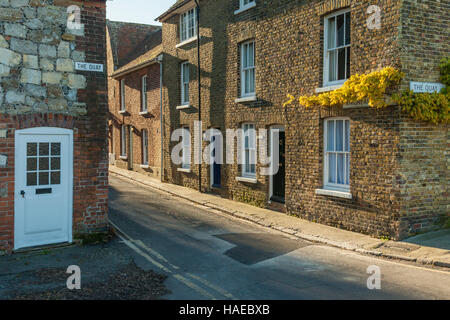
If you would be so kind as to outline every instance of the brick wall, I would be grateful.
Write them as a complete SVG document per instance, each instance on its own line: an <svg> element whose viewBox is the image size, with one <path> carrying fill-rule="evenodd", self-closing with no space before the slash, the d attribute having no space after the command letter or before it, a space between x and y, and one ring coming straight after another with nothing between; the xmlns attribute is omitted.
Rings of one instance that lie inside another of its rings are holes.
<svg viewBox="0 0 450 320"><path fill-rule="evenodd" d="M160 68L159 64L154 64L116 79L111 79L111 84L113 93L114 101L110 106L111 131L110 135L112 143L114 163L117 167L128 168L128 159L120 159L121 141L121 125L132 125L134 129L133 134L133 162L132 169L138 172L145 173L154 177L160 177L161 159L160 103ZM147 92L148 114L143 115L139 114L141 111L141 77L147 74ZM142 129L146 129L148 133L148 168L141 167L143 158L142 151ZM123 114L119 114L120 106L120 79L125 79L126 86L125 91L125 101L127 113Z"/></svg>
<svg viewBox="0 0 450 320"><path fill-rule="evenodd" d="M448 125L435 125L411 120L407 117L402 117L399 146L401 153L399 160L399 169L396 182L399 189L398 196L401 200L400 214L403 228L402 236L428 231L438 227L450 219L450 214L448 209L449 189L448 169L450 165L448 154L450 144L449 139ZM450 3L434 0L427 0L418 2L404 1L401 10L401 17L402 29L399 37L402 48L400 54L402 69L406 76L402 85L404 89L409 88L409 81L439 82L439 63L442 58L449 56L450 48L449 29L448 25L450 8Z"/></svg>
<svg viewBox="0 0 450 320"><path fill-rule="evenodd" d="M75 61L84 61L105 64L105 1L67 1L55 0L50 6L43 0L20 1L17 7L5 7L5 2L0 2L0 41L4 54L20 57L16 60L9 60L9 73L0 79L0 129L7 129L7 138L0 138L0 154L8 155L8 167L0 169L0 188L6 188L7 193L0 193L0 250L11 250L14 245L14 131L18 129L46 126L72 129L74 133L74 167L73 234L102 230L107 227L107 206L108 186L106 124L107 98L105 73L76 72L73 67ZM79 30L71 32L65 28L67 17L66 8L73 3L81 7L81 23L85 26L84 31ZM3 99L3 91L10 92L9 99Z"/></svg>
<svg viewBox="0 0 450 320"><path fill-rule="evenodd" d="M351 74L369 72L387 66L400 68L407 73L407 80L423 78L412 62L421 57L431 80L436 81L438 55L449 51L445 28L446 4L432 1L419 5L406 1L369 1L333 0L297 1L284 0L257 2L257 6L235 16L234 11L239 8L239 0L224 1L201 1L202 120L205 128L211 127L237 129L245 122L253 122L257 129L268 128L272 125L284 125L286 133L286 212L309 220L380 237L404 238L414 224L420 231L422 224L426 227L437 226L448 202L448 185L444 171L449 167L445 155L448 149L448 128L415 123L401 114L397 105L379 111L367 107L339 108L305 108L296 104L285 109L281 107L288 93L301 94L313 94L323 83L323 16L345 8L351 9ZM165 54L165 136L164 140L165 180L198 189L198 167L191 164L192 173L179 172L171 162L170 153L175 143L170 143L170 132L183 125L189 125L192 133L194 120L198 119L196 42L177 48L179 15L175 15L163 23L163 44ZM326 117L347 116L351 121L351 138L350 189L352 200L316 194L315 190L323 187L323 125ZM238 164L222 166L222 189L209 188L209 165L202 164L202 190L268 208L269 178L257 174L257 184L235 181L242 171ZM255 40L256 88L257 102L238 103L240 83L239 67L239 45L246 40ZM193 107L187 111L175 110L180 101L180 62L191 62L190 100ZM367 28L367 9L371 4L381 7L382 21L380 30ZM425 28L430 25L427 40L420 44ZM430 46L433 56L430 60L425 53ZM421 156L425 162L413 164ZM420 166L427 166L427 170L420 170ZM410 49L404 50L406 41ZM414 11L419 17L410 16ZM414 42L410 34L416 34ZM424 20L427 15L431 21Z"/></svg>

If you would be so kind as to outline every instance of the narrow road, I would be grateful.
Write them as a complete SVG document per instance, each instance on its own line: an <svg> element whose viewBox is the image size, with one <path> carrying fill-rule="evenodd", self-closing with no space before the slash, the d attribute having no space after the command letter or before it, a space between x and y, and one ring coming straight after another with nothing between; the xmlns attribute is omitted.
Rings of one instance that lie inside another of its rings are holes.
<svg viewBox="0 0 450 320"><path fill-rule="evenodd" d="M358 254L335 248L292 239L281 233L226 216L220 213L139 184L115 177L110 177L110 221L121 231L122 244L131 250L138 266L168 275L167 286L172 293L164 298L173 299L312 299L450 299L450 272L394 262ZM368 290L366 281L371 275L367 273L368 266L377 266L381 272L381 289Z"/></svg>

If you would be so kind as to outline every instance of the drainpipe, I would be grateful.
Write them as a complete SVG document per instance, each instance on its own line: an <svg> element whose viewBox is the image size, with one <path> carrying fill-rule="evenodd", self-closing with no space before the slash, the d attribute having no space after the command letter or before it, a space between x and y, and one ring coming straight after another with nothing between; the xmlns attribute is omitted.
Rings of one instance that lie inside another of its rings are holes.
<svg viewBox="0 0 450 320"><path fill-rule="evenodd" d="M200 8L198 0L195 0L196 7L197 23L197 48L198 78L198 120L201 124L201 79L200 52ZM199 168L199 192L202 192L202 159L200 159ZM202 142L201 144L203 132L200 132L200 151L202 148Z"/></svg>
<svg viewBox="0 0 450 320"><path fill-rule="evenodd" d="M160 172L160 181L163 182L164 166L164 153L163 155L164 147L164 123L163 102L163 54L160 54L154 61L158 63L160 67L160 128L161 132L160 153L160 167L161 165Z"/></svg>

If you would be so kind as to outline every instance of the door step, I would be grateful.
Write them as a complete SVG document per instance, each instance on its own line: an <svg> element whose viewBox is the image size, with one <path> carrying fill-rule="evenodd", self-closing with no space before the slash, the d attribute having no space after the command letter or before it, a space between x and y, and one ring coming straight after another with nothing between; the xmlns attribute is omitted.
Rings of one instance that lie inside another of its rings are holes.
<svg viewBox="0 0 450 320"><path fill-rule="evenodd" d="M271 201L270 203L269 201L268 209L279 212L284 213L286 213L286 207L284 203L274 202L276 201Z"/></svg>

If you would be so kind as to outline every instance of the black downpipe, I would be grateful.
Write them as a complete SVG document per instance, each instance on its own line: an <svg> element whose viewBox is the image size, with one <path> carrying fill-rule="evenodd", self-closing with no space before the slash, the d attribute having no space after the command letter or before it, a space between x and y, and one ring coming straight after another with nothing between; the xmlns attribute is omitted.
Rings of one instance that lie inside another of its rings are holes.
<svg viewBox="0 0 450 320"><path fill-rule="evenodd" d="M201 77L200 54L200 7L198 1L199 0L195 0L196 7L197 23L197 54L198 72L197 70L198 76L198 120L201 124L202 117L201 119ZM199 169L199 176L198 174L199 180L199 192L202 192L202 157L200 158ZM200 150L202 150L202 139L203 133L201 129L200 136Z"/></svg>

